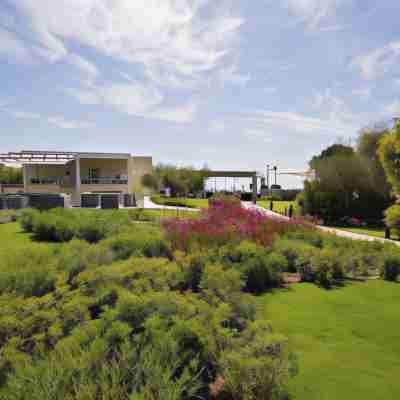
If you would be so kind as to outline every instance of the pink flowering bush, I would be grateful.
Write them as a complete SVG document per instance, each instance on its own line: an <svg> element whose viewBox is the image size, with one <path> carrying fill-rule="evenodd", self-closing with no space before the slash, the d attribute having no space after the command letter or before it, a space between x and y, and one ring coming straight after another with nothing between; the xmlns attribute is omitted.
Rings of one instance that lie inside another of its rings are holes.
<svg viewBox="0 0 400 400"><path fill-rule="evenodd" d="M267 215L260 211L242 207L240 201L233 197L223 197L210 200L209 208L202 211L200 218L192 220L165 219L162 223L164 230L174 249L187 251L195 247L209 247L220 246L228 243L237 242L244 240L250 240L265 246L269 246L272 242L275 235L284 233L290 230L311 228L310 224L303 220L295 219L288 221L282 220L281 218Z"/></svg>

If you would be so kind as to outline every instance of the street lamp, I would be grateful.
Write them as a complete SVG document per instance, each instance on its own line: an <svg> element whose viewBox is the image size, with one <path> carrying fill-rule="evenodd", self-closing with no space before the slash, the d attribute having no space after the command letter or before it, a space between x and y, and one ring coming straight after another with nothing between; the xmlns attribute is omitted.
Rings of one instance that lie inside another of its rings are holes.
<svg viewBox="0 0 400 400"><path fill-rule="evenodd" d="M275 177L275 185L277 185L277 166L274 166L273 169L274 169Z"/></svg>

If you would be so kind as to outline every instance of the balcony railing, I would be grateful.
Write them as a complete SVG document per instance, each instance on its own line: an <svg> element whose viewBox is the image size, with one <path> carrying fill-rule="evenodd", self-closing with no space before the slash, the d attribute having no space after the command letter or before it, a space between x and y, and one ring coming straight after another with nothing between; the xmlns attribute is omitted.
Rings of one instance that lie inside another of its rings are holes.
<svg viewBox="0 0 400 400"><path fill-rule="evenodd" d="M128 180L127 178L107 177L99 177L97 178L81 178L81 183L87 185L108 185L119 184L121 185L128 184Z"/></svg>
<svg viewBox="0 0 400 400"><path fill-rule="evenodd" d="M55 177L48 177L46 178L31 178L30 180L30 184L35 185L61 185L63 182L63 178Z"/></svg>

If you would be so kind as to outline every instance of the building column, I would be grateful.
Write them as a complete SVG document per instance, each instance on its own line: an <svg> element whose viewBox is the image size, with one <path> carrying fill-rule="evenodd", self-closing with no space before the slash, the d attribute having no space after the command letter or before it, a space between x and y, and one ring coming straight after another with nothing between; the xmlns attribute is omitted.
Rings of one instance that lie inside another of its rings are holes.
<svg viewBox="0 0 400 400"><path fill-rule="evenodd" d="M80 157L76 155L75 162L75 206L81 207L81 182L80 163Z"/></svg>
<svg viewBox="0 0 400 400"><path fill-rule="evenodd" d="M252 181L253 191L253 203L256 204L257 200L257 175L255 175L257 174L253 175Z"/></svg>
<svg viewBox="0 0 400 400"><path fill-rule="evenodd" d="M28 183L28 174L27 165L25 164L24 163L22 168L23 172L23 177L24 193L28 192L27 191Z"/></svg>

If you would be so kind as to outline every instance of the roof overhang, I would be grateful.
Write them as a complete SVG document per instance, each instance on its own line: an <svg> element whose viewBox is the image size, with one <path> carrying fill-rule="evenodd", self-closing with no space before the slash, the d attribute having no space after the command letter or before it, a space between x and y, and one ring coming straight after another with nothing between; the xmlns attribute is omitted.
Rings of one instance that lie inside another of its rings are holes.
<svg viewBox="0 0 400 400"><path fill-rule="evenodd" d="M130 154L126 153L115 153L73 152L51 151L28 151L24 150L19 152L0 153L0 162L6 164L23 165L29 164L60 165L64 165L78 158L85 159L129 159Z"/></svg>

